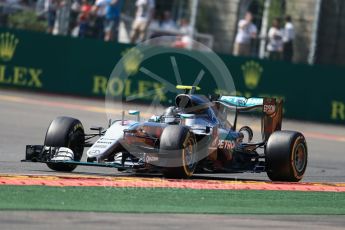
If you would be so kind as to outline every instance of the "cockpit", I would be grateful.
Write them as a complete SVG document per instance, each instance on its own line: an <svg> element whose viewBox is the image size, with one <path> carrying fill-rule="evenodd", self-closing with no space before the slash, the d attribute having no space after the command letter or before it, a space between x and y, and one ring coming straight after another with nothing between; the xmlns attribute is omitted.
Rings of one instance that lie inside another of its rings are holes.
<svg viewBox="0 0 345 230"><path fill-rule="evenodd" d="M202 95L197 95L181 94L176 97L175 102L176 107L179 110L180 114L193 114L195 117L196 123L202 125L211 125L209 124L215 125L219 122L218 121L214 112L211 108L213 104L212 103L209 99Z"/></svg>

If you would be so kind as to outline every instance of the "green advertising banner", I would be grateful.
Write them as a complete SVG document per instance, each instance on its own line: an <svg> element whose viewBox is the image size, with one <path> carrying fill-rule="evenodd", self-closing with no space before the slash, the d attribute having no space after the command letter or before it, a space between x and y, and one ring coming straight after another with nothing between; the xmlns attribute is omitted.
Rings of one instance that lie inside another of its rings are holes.
<svg viewBox="0 0 345 230"><path fill-rule="evenodd" d="M223 75L222 70L209 71L204 64L189 57L191 54L196 55L207 56L207 53L200 53L193 51L179 50L176 55L176 50L165 48L159 48L163 52L159 55L153 55L147 61L140 50L132 49L130 45L107 43L97 40L52 36L40 33L0 29L0 86L9 88L26 89L37 91L76 95L90 97L104 97L107 91L111 96L131 97L138 94L143 102L149 102L157 97L162 103L171 104L176 93L172 92L171 85L182 83L190 86L200 77L200 87L205 94L217 92L217 88L221 83L215 81L214 75ZM237 95L248 97L279 97L284 99L285 103L284 109L285 117L311 121L345 124L345 68L330 66L314 66L245 58L241 58L225 55L219 55L229 71L234 81ZM120 60L126 76L110 77L114 68ZM175 70L172 66L173 60L179 64L180 79L176 78ZM121 58L130 51L132 55L126 55L126 60ZM210 62L211 69L216 67Z"/></svg>

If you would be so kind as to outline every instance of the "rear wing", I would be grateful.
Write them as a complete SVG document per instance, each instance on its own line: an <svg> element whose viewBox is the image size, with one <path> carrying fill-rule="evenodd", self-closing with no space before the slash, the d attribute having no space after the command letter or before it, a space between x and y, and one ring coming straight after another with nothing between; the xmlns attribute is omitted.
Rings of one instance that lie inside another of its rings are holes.
<svg viewBox="0 0 345 230"><path fill-rule="evenodd" d="M235 109L237 111L246 111L253 110L257 108L262 108L262 113L263 111L261 130L263 140L267 141L270 135L275 131L281 130L282 124L283 106L283 102L281 99L271 98L257 98L259 97L248 98L236 96L222 96L215 102L221 104L231 109Z"/></svg>
<svg viewBox="0 0 345 230"><path fill-rule="evenodd" d="M227 107L234 108L241 110L243 110L261 107L263 105L264 99L265 98L248 98L236 96L223 96L219 98L219 102L224 103Z"/></svg>

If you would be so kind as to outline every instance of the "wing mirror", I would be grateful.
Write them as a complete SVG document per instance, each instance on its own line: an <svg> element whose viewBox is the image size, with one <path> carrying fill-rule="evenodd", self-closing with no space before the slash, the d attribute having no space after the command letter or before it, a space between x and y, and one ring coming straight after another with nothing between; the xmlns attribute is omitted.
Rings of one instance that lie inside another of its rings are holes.
<svg viewBox="0 0 345 230"><path fill-rule="evenodd" d="M100 136L103 130L103 127L98 126L94 126L89 129L93 131L98 131L98 132Z"/></svg>
<svg viewBox="0 0 345 230"><path fill-rule="evenodd" d="M137 121L140 122L140 111L138 110L129 110L128 113L130 115L137 116Z"/></svg>

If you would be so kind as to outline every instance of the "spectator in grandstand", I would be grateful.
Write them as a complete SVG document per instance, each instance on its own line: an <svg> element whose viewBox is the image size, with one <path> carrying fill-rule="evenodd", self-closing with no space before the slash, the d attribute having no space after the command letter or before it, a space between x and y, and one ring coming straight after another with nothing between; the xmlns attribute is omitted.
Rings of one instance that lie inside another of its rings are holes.
<svg viewBox="0 0 345 230"><path fill-rule="evenodd" d="M182 34L184 34L188 35L192 33L192 29L194 29L190 26L189 21L189 20L185 18L183 18L180 20L180 24L179 29Z"/></svg>
<svg viewBox="0 0 345 230"><path fill-rule="evenodd" d="M164 11L163 15L163 19L161 25L161 29L166 30L176 30L177 28L176 24L173 19L172 20L171 13L168 11Z"/></svg>
<svg viewBox="0 0 345 230"><path fill-rule="evenodd" d="M46 13L47 11L47 23L48 21L47 33L52 34L55 24L57 12L59 5L59 0L46 0L44 5L45 11Z"/></svg>
<svg viewBox="0 0 345 230"><path fill-rule="evenodd" d="M92 9L92 11L95 16L94 24L93 29L93 37L104 40L104 35L105 17L108 3L107 0L96 0Z"/></svg>
<svg viewBox="0 0 345 230"><path fill-rule="evenodd" d="M237 33L235 39L234 50L233 54L236 56L250 56L251 54L251 43L253 38L254 40L257 36L257 28L252 22L253 17L251 13L249 12L248 11L245 15L244 19L241 19L238 24L238 28Z"/></svg>
<svg viewBox="0 0 345 230"><path fill-rule="evenodd" d="M284 34L283 39L284 44L283 49L283 60L291 62L293 57L293 43L295 36L295 32L294 27L292 23L291 16L287 15L285 18Z"/></svg>
<svg viewBox="0 0 345 230"><path fill-rule="evenodd" d="M136 12L134 21L132 26L131 39L130 38L131 43L134 43L138 41L143 41L145 38L148 26L149 26L154 14L155 2L154 0L137 0L136 3Z"/></svg>
<svg viewBox="0 0 345 230"><path fill-rule="evenodd" d="M108 0L107 9L106 7L105 24L104 31L105 35L104 40L107 41L118 41L119 28L120 18L120 13L122 4L122 0Z"/></svg>
<svg viewBox="0 0 345 230"><path fill-rule="evenodd" d="M191 36L193 31L191 26L190 25L188 20L184 18L183 17L180 21L179 31L181 35L177 37L176 42L175 40L172 46L176 48L192 48L192 42L193 40Z"/></svg>
<svg viewBox="0 0 345 230"><path fill-rule="evenodd" d="M89 3L88 0L82 0L82 4L80 9L79 20L79 37L85 38L88 34L89 29L89 25L90 13L92 9L92 7Z"/></svg>
<svg viewBox="0 0 345 230"><path fill-rule="evenodd" d="M73 37L73 31L78 25L78 19L81 5L79 0L72 0L70 11L70 17L69 28L69 32Z"/></svg>
<svg viewBox="0 0 345 230"><path fill-rule="evenodd" d="M157 30L161 28L161 15L156 13L155 13L150 23L149 28L152 30Z"/></svg>
<svg viewBox="0 0 345 230"><path fill-rule="evenodd" d="M272 25L268 32L268 41L267 50L269 53L269 59L272 60L279 60L282 58L283 46L283 31L280 27L280 20L277 18L275 18L272 23Z"/></svg>

